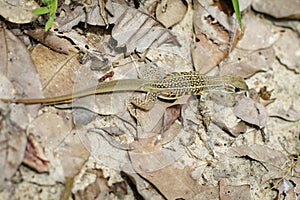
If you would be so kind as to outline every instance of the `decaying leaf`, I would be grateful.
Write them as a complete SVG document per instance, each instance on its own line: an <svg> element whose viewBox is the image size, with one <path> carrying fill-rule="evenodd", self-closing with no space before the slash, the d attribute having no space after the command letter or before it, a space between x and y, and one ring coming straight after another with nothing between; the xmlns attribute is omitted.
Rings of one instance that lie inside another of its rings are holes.
<svg viewBox="0 0 300 200"><path fill-rule="evenodd" d="M25 131L21 129L17 126L12 123L9 119L5 119L7 120L1 120L0 146L0 168L2 172L1 174L0 172L0 191L7 187L6 182L11 180L11 178L15 173L19 167L23 159L26 145L26 136Z"/></svg>
<svg viewBox="0 0 300 200"><path fill-rule="evenodd" d="M28 166L40 173L45 172L49 172L49 162L44 154L43 150L44 150L40 143L37 142L35 137L33 134L29 134L28 139L27 145L26 146L26 150L24 156L23 163Z"/></svg>
<svg viewBox="0 0 300 200"><path fill-rule="evenodd" d="M58 181L64 181L64 176L71 177L76 175L80 170L83 164L89 156L89 153L86 149L81 139L76 133L72 133L72 124L71 117L62 112L60 113L53 113L49 112L41 115L33 121L28 131L35 136L40 144L45 147L45 155L49 161L50 165L55 165L55 168L50 171L51 178Z"/></svg>
<svg viewBox="0 0 300 200"><path fill-rule="evenodd" d="M130 158L133 166L136 172L144 178L153 184L165 198L170 199L175 199L180 198L189 199L196 196L200 194L202 195L205 194L205 190L210 186L202 186L195 180L191 177L191 173L192 169L190 167L186 167L182 169L176 168L174 157L174 153L166 149L162 149L152 146L152 148L149 144L141 144L139 145L141 149L129 152ZM211 198L215 198L214 193L211 193Z"/></svg>
<svg viewBox="0 0 300 200"><path fill-rule="evenodd" d="M180 22L185 15L187 11L187 3L183 0L165 0L161 2L160 2L157 7L156 10L156 16L157 20L163 24L166 28L168 28Z"/></svg>
<svg viewBox="0 0 300 200"><path fill-rule="evenodd" d="M99 169L95 169L85 173L82 177L82 179L87 179L80 182L89 181L89 184L84 186L84 188L77 188L74 192L74 194L75 198L81 200L98 198L96 199L103 199L107 198L108 195L110 199L111 198L116 198L120 196L124 196L128 193L127 189L128 190L127 186L124 181L121 181L117 182L112 185L111 186L109 182L110 177L105 177L104 174L103 170Z"/></svg>
<svg viewBox="0 0 300 200"><path fill-rule="evenodd" d="M220 199L224 200L237 199L251 199L250 189L250 185L246 185L230 186L226 184L224 180L221 180L220 183Z"/></svg>
<svg viewBox="0 0 300 200"><path fill-rule="evenodd" d="M33 50L31 55L36 67L40 77L42 83L44 95L47 97L52 96L64 95L65 94L72 93L73 91L74 78L74 71L79 69L80 65L75 56L77 55L74 53L67 55L61 54L53 51L41 45L37 45ZM30 97L36 97L35 95Z"/></svg>
<svg viewBox="0 0 300 200"><path fill-rule="evenodd" d="M280 167L284 165L287 160L287 158L282 152L275 150L263 145L258 145L254 144L254 145L247 146L249 145L244 145L236 147L230 148L229 153L232 156L248 156L253 159L261 162L264 164L276 167L277 166L280 170Z"/></svg>
<svg viewBox="0 0 300 200"><path fill-rule="evenodd" d="M272 106L269 110L270 114L270 116L277 117L284 119L288 121L299 121L300 119L300 112L293 107L295 106L292 105L287 108L286 107L285 102L283 102L279 101L281 102L276 102L276 104Z"/></svg>
<svg viewBox="0 0 300 200"><path fill-rule="evenodd" d="M235 51L231 53L227 60L220 68L220 74L237 74L243 77L249 77L257 73L257 72L261 72L265 71L270 68L275 61L274 52L274 51L271 47L269 48L257 51L250 51L238 49L235 49Z"/></svg>
<svg viewBox="0 0 300 200"><path fill-rule="evenodd" d="M14 97L24 98L27 97L42 97L41 88L41 84L35 68L28 51L24 44L8 30L2 27L0 29L0 41L1 47L0 52L1 50L0 59L0 72L10 80L11 80L14 87L16 91L15 92Z"/></svg>
<svg viewBox="0 0 300 200"><path fill-rule="evenodd" d="M38 4L33 0L24 0L18 1L12 0L8 1L4 0L0 0L0 15L7 20L13 23L25 24L33 21L39 16L32 14L32 10L33 10L38 7Z"/></svg>
<svg viewBox="0 0 300 200"><path fill-rule="evenodd" d="M262 19L256 15L252 13L250 13L244 17L245 23L245 30L243 39L238 43L237 48L238 48L246 50L252 50L252 51L265 49L270 47L279 39L280 35L279 30L274 26L273 26L271 22Z"/></svg>
<svg viewBox="0 0 300 200"><path fill-rule="evenodd" d="M227 150L226 154L222 155L222 159L220 159L218 164L214 170L214 175L217 180L225 178L233 183L239 182L240 183L245 183L240 180L247 180L247 183L252 184L256 184L261 185L267 181L271 181L275 179L280 178L286 175L288 165L286 165L287 161L287 157L281 152L273 149L265 145L253 144L255 145L241 145L236 147L232 147ZM245 171L251 171L251 174L247 173L242 173Z"/></svg>
<svg viewBox="0 0 300 200"><path fill-rule="evenodd" d="M45 45L49 47L55 51L66 54L67 54L71 53L69 51L72 47L70 43L64 39L60 38L53 33L51 32L45 32L45 30L43 29L35 29L33 30L28 31L25 33L29 35L32 37Z"/></svg>
<svg viewBox="0 0 300 200"><path fill-rule="evenodd" d="M232 30L234 29L232 25L228 23L231 18L223 13L218 11L218 7L210 5L207 1L195 1L194 26L196 36L198 40L192 52L193 62L197 71L199 71L204 74L205 74L212 69L224 59L227 55L229 47L230 39L230 32L235 32L239 30ZM234 46L240 38L239 32L234 39ZM214 21L217 20L217 23Z"/></svg>
<svg viewBox="0 0 300 200"><path fill-rule="evenodd" d="M63 32L67 32L71 31L72 28L82 22L86 23L90 25L106 26L107 24L106 19L102 16L101 11L101 7L98 0L94 0L96 1L91 1L92 4L85 3L83 4L79 4L76 1L74 6L73 4L67 5L63 5L60 10L62 11L61 16L57 17L55 21L59 24L58 29L58 30Z"/></svg>
<svg viewBox="0 0 300 200"><path fill-rule="evenodd" d="M273 46L275 53L276 56L282 64L288 68L288 69L293 70L297 73L300 73L300 42L294 42L300 39L298 34L292 31L288 30L284 31L286 32L281 33L281 37L279 39ZM299 7L300 9L300 5L299 3Z"/></svg>
<svg viewBox="0 0 300 200"><path fill-rule="evenodd" d="M149 48L157 48L163 46L163 45L180 46L180 45L177 39L171 32L171 31L165 28L160 24L148 15L124 5L113 3L112 4L114 12L114 18L113 18L115 25L112 30L112 36L118 43L118 47L126 47L126 55L130 54L136 50L138 52L142 52Z"/></svg>
<svg viewBox="0 0 300 200"><path fill-rule="evenodd" d="M267 123L267 119L268 115L267 111L262 105L247 97L243 95L239 95L241 96L237 96L237 102L235 106L234 107L234 111L235 115L244 121L248 123L253 124L261 128L262 128L266 127Z"/></svg>

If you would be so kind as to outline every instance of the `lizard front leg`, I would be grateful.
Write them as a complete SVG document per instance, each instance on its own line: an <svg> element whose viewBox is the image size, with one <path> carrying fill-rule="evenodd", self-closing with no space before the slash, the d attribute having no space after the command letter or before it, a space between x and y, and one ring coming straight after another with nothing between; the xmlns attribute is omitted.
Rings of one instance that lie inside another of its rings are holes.
<svg viewBox="0 0 300 200"><path fill-rule="evenodd" d="M148 92L145 97L146 98L138 98L140 97L132 96L129 100L127 106L129 112L133 117L137 118L136 106L138 108L146 111L151 109L154 105L157 99L158 95L156 92Z"/></svg>
<svg viewBox="0 0 300 200"><path fill-rule="evenodd" d="M199 114L200 114L199 118L201 118L203 125L206 131L208 131L208 127L209 127L211 121L210 110L207 106L206 103L208 97L208 93L203 93L200 97L198 106L199 110Z"/></svg>

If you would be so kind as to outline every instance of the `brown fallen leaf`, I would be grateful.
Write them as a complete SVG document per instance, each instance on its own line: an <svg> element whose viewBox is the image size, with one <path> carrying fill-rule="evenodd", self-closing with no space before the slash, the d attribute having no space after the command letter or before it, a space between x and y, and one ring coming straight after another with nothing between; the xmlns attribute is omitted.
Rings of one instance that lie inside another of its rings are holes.
<svg viewBox="0 0 300 200"><path fill-rule="evenodd" d="M36 67L42 83L44 95L47 97L51 97L56 96L67 94L73 92L74 82L74 71L79 70L81 66L78 62L76 58L76 54L74 53L67 55L61 54L49 49L44 46L39 44L33 50L31 55ZM38 96L30 96L34 98Z"/></svg>
<svg viewBox="0 0 300 200"><path fill-rule="evenodd" d="M270 112L270 116L274 117L278 117L283 119L289 121L295 122L300 120L300 112L293 107L295 106L292 105L286 109L285 109L283 104L281 103L280 103L277 105L272 107L272 109L268 112Z"/></svg>
<svg viewBox="0 0 300 200"><path fill-rule="evenodd" d="M43 29L33 29L35 30L31 30L24 32L28 35L32 37L38 41L42 43L46 46L54 50L55 51L69 55L67 54L71 53L69 51L72 47L70 43L70 42L65 39L59 37L54 34L54 32L45 32L45 30Z"/></svg>
<svg viewBox="0 0 300 200"><path fill-rule="evenodd" d="M0 46L1 55L0 53L0 73L7 77L12 83L15 89L14 97L18 98L33 97L42 97L41 86L40 80L33 63L28 50L22 42L8 30L0 26L0 44L4 44Z"/></svg>
<svg viewBox="0 0 300 200"><path fill-rule="evenodd" d="M130 159L135 171L141 176L148 181L152 183L161 194L167 199L176 199L181 198L186 199L190 199L197 196L197 200L201 196L203 200L208 197L205 192L210 191L210 196L209 194L210 199L217 199L217 188L210 186L201 186L198 182L191 177L192 168L187 166L182 169L176 168L173 152L166 149L161 149L157 146L152 146L152 148L146 140L146 144L141 143L139 144L140 148L129 152Z"/></svg>
<svg viewBox="0 0 300 200"><path fill-rule="evenodd" d="M71 31L72 28L82 22L95 26L107 26L107 19L103 18L105 17L101 12L102 8L101 7L101 3L97 1L91 1L92 3L90 6L86 1L83 5L78 2L71 2L69 5L63 4L59 10L61 11L61 15L57 17L55 21L60 25L56 28L61 32L67 32Z"/></svg>
<svg viewBox="0 0 300 200"><path fill-rule="evenodd" d="M54 112L47 112L41 115L34 120L28 130L37 138L39 139L38 141L45 149L45 156L47 156L51 166L55 167L55 170L52 170L50 174L51 178L57 181L62 181L64 177L73 177L78 174L82 166L87 159L89 155L89 153L85 146L88 143L83 143L84 138L80 138L76 131L72 132L73 125L72 121L72 117L67 114L63 112Z"/></svg>
<svg viewBox="0 0 300 200"><path fill-rule="evenodd" d="M196 69L196 71L200 71L201 73L205 74L211 70L223 60L227 56L229 47L230 39L229 32L236 32L237 36L234 38L233 47L235 47L237 41L241 39L241 35L238 31L238 29L234 30L232 26L228 24L231 16L228 16L223 13L218 11L218 7L210 5L207 1L194 1L195 12L193 17L195 33L197 40L192 51L193 62ZM214 21L217 20L217 23Z"/></svg>
<svg viewBox="0 0 300 200"><path fill-rule="evenodd" d="M167 108L164 114L163 131L167 130L175 121L176 120L180 118L180 113L181 109L180 105L175 105L171 107L169 107Z"/></svg>

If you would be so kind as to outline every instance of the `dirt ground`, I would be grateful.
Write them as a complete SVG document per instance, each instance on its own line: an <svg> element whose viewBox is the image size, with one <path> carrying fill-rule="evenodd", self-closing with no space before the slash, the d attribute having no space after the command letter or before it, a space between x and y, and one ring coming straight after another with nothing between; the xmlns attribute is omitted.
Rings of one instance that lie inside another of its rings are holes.
<svg viewBox="0 0 300 200"><path fill-rule="evenodd" d="M52 28L45 34L44 26L50 15L35 16L30 12L37 4L15 5L0 2L1 28L0 83L1 99L40 99L69 94L76 96L77 92L89 88L93 92L99 82L126 79L162 79L165 75L176 76L171 72L186 72L195 71L218 79L227 74L243 77L248 85L248 93L227 94L223 89L203 92L201 96L185 95L170 99L158 98L152 108L148 111L136 107L129 113L130 98L145 98L145 92L127 91L109 91L104 93L52 104L0 103L1 118L0 149L0 199L255 199L299 199L300 193L300 36L300 4L297 0L287 3L280 1L240 0L243 30L241 31L231 7L221 1L179 1L175 0L155 1L95 1L59 1ZM113 90L121 90L129 85L133 88L133 84L117 81ZM205 126L204 119L210 119L209 125Z"/></svg>

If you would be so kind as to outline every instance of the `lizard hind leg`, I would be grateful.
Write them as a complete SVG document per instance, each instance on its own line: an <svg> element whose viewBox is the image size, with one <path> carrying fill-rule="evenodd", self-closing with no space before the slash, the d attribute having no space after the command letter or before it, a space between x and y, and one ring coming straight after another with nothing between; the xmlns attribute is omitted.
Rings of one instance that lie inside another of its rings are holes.
<svg viewBox="0 0 300 200"><path fill-rule="evenodd" d="M129 112L133 117L137 118L137 116L136 107L143 110L147 111L151 109L154 105L157 99L158 95L157 93L153 92L148 92L145 97L146 98L140 98L136 96L132 96L129 100L127 104L127 107Z"/></svg>

